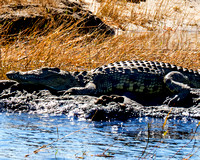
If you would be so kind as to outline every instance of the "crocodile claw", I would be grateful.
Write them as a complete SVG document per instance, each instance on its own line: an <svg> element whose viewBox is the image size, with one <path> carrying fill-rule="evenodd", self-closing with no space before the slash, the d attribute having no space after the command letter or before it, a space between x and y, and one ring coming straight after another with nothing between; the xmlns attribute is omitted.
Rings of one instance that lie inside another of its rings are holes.
<svg viewBox="0 0 200 160"><path fill-rule="evenodd" d="M169 106L175 106L178 101L180 101L180 97L179 99L178 95L175 95L175 96L171 98L167 97L167 99L162 103Z"/></svg>

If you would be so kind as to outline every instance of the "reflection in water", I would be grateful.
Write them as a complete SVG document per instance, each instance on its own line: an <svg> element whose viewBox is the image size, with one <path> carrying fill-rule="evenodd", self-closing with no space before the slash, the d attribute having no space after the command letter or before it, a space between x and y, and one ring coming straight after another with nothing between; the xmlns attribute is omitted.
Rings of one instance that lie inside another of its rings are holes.
<svg viewBox="0 0 200 160"><path fill-rule="evenodd" d="M109 156L118 159L139 159L143 152L149 140L148 145L143 156L147 159L167 159L174 156L175 159L187 158L190 154L195 153L192 159L200 159L198 152L200 147L200 131L198 127L196 135L194 134L198 120L191 119L189 120L184 119L180 120L168 120L164 130L162 128L164 121L163 119L143 118L137 118L124 122L119 121L109 122L93 122L73 120L74 121L69 120L67 116L49 116L21 114L21 115L13 114L15 115L7 115L3 112L0 116L0 151L0 159L24 159L25 154L30 154L30 159L79 159L83 158L88 159L105 159L105 156ZM43 145L48 145L46 144L53 143L42 150L38 154L33 154L33 152ZM168 130L168 132L164 138L163 132ZM62 138L53 144L58 138ZM62 139L63 136L67 136L66 137ZM193 136L196 138L192 140Z"/></svg>

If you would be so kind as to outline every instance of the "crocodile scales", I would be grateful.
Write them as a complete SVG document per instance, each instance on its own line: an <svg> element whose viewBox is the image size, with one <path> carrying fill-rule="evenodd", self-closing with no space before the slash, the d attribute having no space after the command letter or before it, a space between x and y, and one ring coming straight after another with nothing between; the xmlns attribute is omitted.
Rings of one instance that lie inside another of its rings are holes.
<svg viewBox="0 0 200 160"><path fill-rule="evenodd" d="M176 99L184 99L189 94L192 89L196 88L200 89L200 70L191 70L167 63L160 62L146 61L137 61L134 60L130 61L124 61L111 63L94 69L90 71L76 72L70 72L61 70L58 68L44 68L23 72L10 71L6 74L8 78L16 81L23 84L31 84L45 86L52 89L59 91L66 90L66 93L76 94L85 95L83 94L91 95L95 95L114 94L122 92L130 92L134 94L142 93L144 95L151 95L156 94L160 95L169 92L176 95Z"/></svg>

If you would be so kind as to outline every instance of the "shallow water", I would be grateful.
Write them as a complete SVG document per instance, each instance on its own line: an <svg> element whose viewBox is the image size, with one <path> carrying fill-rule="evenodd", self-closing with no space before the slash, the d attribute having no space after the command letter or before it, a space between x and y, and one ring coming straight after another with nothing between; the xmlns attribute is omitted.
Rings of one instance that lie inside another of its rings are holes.
<svg viewBox="0 0 200 160"><path fill-rule="evenodd" d="M200 129L196 127L199 122L198 120L190 119L175 120L169 119L164 129L169 131L168 132L165 137L161 137L162 133L162 126L164 122L164 119L147 118L134 118L125 122L120 121L106 122L96 122L82 121L75 119L71 119L64 115L58 116L32 115L26 114L15 114L9 115L5 113L1 113L0 118L0 159L8 160L9 159L42 159L49 160L56 159L60 160L69 159L119 159L121 160L126 159L142 159L141 156L145 159L180 159L189 157L189 155L194 154L190 159L200 159ZM41 150L36 154L32 153L40 147L49 143L53 143L42 150ZM147 148L142 156L142 154L146 146ZM149 134L149 141L147 145L148 136ZM194 134L196 128L198 132ZM29 154L28 158L24 157ZM148 131L148 123L150 127Z"/></svg>

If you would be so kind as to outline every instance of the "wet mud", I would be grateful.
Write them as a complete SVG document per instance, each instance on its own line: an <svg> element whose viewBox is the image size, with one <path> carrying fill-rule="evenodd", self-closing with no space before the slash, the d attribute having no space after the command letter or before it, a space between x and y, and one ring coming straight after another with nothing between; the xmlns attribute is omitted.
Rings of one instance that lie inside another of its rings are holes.
<svg viewBox="0 0 200 160"><path fill-rule="evenodd" d="M146 106L124 96L119 96L115 95L98 97L86 95L69 95L59 94L55 92L41 87L37 88L37 86L23 86L14 81L6 80L0 82L1 93L0 94L0 112L17 113L23 113L23 112L31 114L42 114L57 115L64 114L71 118L88 119L96 121L100 121L119 120L125 121L131 118L138 117L145 117L143 116L166 118L164 117L173 118L179 118L188 117L193 118L200 119L200 103L193 104L192 106L182 107L170 107L167 105L158 105Z"/></svg>

